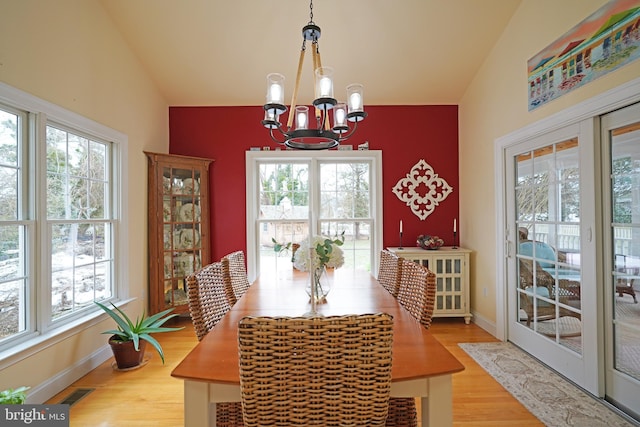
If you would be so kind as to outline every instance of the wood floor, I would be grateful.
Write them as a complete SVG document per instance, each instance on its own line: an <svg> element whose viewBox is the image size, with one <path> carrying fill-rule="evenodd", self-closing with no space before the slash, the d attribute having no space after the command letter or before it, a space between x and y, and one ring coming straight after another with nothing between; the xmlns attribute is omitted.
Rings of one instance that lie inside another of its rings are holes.
<svg viewBox="0 0 640 427"><path fill-rule="evenodd" d="M197 340L189 319L181 319L180 323L185 326L185 330L156 336L163 346L167 363L163 366L157 353L146 350L151 359L143 368L127 372L114 371L111 360L106 362L51 399L46 403L59 403L77 389L95 389L70 407L70 425L80 427L134 426L169 427L183 426L183 393L182 382L170 376L171 371L196 344ZM530 413L510 394L468 356L457 344L467 342L489 342L498 340L474 324L465 325L463 319L434 319L430 330L467 369L453 376L453 423L455 427L482 426L544 426L541 422Z"/></svg>

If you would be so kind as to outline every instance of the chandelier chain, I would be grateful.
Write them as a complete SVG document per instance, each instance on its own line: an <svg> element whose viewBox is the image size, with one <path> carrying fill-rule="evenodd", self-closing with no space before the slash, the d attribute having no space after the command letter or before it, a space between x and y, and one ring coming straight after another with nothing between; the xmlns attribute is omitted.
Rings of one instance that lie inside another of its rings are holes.
<svg viewBox="0 0 640 427"><path fill-rule="evenodd" d="M310 0L310 19L309 24L314 24L313 19L313 0Z"/></svg>

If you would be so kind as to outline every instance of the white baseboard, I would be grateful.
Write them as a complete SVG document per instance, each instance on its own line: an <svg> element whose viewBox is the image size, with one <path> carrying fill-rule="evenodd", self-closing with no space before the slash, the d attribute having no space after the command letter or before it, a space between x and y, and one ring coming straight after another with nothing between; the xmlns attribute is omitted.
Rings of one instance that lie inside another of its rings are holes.
<svg viewBox="0 0 640 427"><path fill-rule="evenodd" d="M113 356L111 349L109 345L104 345L95 352L42 383L30 389L28 393L26 403L31 404L41 404L71 385L71 384L97 367Z"/></svg>
<svg viewBox="0 0 640 427"><path fill-rule="evenodd" d="M497 337L497 331L495 322L489 320L476 312L472 311L472 322L486 331L495 337Z"/></svg>

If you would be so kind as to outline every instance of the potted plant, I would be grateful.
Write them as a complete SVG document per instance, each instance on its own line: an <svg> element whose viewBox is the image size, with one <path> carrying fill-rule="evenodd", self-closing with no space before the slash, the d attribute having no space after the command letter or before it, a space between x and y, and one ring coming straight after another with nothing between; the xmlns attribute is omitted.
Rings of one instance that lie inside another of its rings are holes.
<svg viewBox="0 0 640 427"><path fill-rule="evenodd" d="M296 252L300 247L301 245L298 243L289 242L283 243L278 242L275 238L271 238L274 245L274 251L277 257L290 251L291 251L291 263L294 263L294 259ZM294 265L293 268L297 268Z"/></svg>
<svg viewBox="0 0 640 427"><path fill-rule="evenodd" d="M26 400L26 391L30 389L30 387L23 386L15 389L8 389L0 392L0 404L23 404Z"/></svg>
<svg viewBox="0 0 640 427"><path fill-rule="evenodd" d="M142 317L137 317L135 323L120 309L111 303L112 309L98 302L94 302L116 322L118 329L104 331L103 334L111 334L109 340L116 362L118 369L127 369L139 366L143 360L146 344L146 342L150 343L156 350L160 356L163 364L165 362L163 350L159 342L150 334L181 330L184 327L161 327L164 323L178 315L176 314L168 315L174 308L168 309L148 317L143 313Z"/></svg>
<svg viewBox="0 0 640 427"><path fill-rule="evenodd" d="M271 238L274 245L274 251L278 255L282 255L280 254L287 253L291 249L291 261L293 264L295 254L297 250L300 246L300 244L291 242L279 243L275 238Z"/></svg>

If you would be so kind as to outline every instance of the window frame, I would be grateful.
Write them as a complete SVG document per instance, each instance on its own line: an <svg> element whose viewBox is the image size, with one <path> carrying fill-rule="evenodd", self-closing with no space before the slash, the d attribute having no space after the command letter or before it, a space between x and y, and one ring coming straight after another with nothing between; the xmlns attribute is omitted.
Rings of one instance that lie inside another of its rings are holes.
<svg viewBox="0 0 640 427"><path fill-rule="evenodd" d="M382 248L383 226L382 156L382 150L327 150L311 151L289 150L259 151L246 151L245 161L246 173L246 202L247 270L249 278L253 282L259 275L259 228L260 224L257 203L260 191L258 167L261 162L310 162L309 177L319 174L319 164L329 162L341 163L369 162L371 178L371 198L370 202L371 210L371 272L377 272L378 254ZM320 221L318 213L320 208L319 200L312 200L319 192L310 190L311 205L314 210L312 227L317 228Z"/></svg>
<svg viewBox="0 0 640 427"><path fill-rule="evenodd" d="M23 198L21 206L23 210L22 220L27 224L27 247L25 251L28 295L26 303L27 309L27 330L5 341L0 347L0 369L27 357L45 347L59 342L76 333L78 327L87 328L98 322L103 312L98 308L80 310L74 314L51 322L50 245L47 240L46 195L46 125L57 127L61 126L70 132L111 144L110 175L112 179L110 200L113 224L113 295L109 300L120 303L125 302L130 298L127 285L128 247L124 238L128 233L128 223L122 214L127 211L128 190L125 184L128 180L127 162L128 144L127 135L71 111L0 82L0 103L12 111L24 112L27 121L19 128L24 132L20 163L24 170L22 178Z"/></svg>

